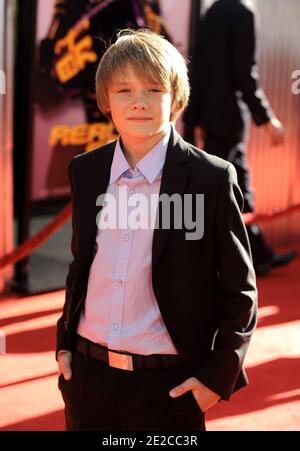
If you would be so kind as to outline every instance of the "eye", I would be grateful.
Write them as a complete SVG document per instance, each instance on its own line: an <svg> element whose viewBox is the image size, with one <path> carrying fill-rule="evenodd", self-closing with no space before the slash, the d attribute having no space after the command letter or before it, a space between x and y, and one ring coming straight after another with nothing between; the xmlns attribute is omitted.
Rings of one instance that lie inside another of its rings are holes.
<svg viewBox="0 0 300 451"><path fill-rule="evenodd" d="M162 90L158 88L151 88L150 87L149 92L153 92L157 93L162 92Z"/></svg>
<svg viewBox="0 0 300 451"><path fill-rule="evenodd" d="M127 88L124 88L117 91L119 93L128 93L131 91Z"/></svg>

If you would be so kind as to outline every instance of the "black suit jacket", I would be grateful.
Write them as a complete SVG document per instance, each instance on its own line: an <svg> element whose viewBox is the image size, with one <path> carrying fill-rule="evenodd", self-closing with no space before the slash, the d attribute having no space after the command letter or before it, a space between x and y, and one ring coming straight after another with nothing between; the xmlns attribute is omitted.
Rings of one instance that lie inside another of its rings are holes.
<svg viewBox="0 0 300 451"><path fill-rule="evenodd" d="M232 391L246 384L247 380L242 365L256 321L256 294L255 276L252 265L248 239L240 212L243 202L241 193L237 183L235 170L230 163L201 151L182 140L176 131L172 131L163 170L160 194L204 194L204 234L202 239L195 241L185 239L185 230L176 229L172 223L170 230L159 228L154 230L152 254L152 277L153 289L164 321L171 338L182 359L193 370L196 377L224 399L228 399ZM95 254L96 218L100 208L95 205L99 194L105 193L108 185L115 144L111 143L101 148L74 158L70 166L70 175L73 204L73 226L72 249L74 259L69 268L66 286L66 298L62 315L57 324L57 349L74 349L74 341L80 313L84 306L90 267Z"/></svg>
<svg viewBox="0 0 300 451"><path fill-rule="evenodd" d="M259 77L255 57L255 42L256 38L255 21L255 13L240 0L218 0L208 10L200 22L198 29L197 43L192 55L191 78L192 92L190 104L184 116L185 122L194 125L200 125L206 131L218 136L239 141L243 139L246 114L246 104L256 125L261 125L269 121L273 114L270 106L259 84Z"/></svg>

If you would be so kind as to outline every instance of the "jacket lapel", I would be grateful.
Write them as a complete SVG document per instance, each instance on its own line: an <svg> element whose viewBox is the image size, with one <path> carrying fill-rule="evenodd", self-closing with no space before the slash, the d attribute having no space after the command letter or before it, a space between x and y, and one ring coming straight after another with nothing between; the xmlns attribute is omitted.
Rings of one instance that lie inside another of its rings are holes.
<svg viewBox="0 0 300 451"><path fill-rule="evenodd" d="M170 138L165 161L159 195L166 194L169 196L176 193L183 196L188 176L189 149L187 145L177 132L172 127L172 132ZM165 245L171 229L164 229L160 226L154 230L152 253L152 268L153 270ZM171 219L171 225L172 223L172 217Z"/></svg>
<svg viewBox="0 0 300 451"><path fill-rule="evenodd" d="M92 242L92 257L94 257L95 248L94 249L97 232L97 226L96 219L98 214L101 210L103 206L96 205L96 201L99 195L103 194L107 191L108 183L109 185L110 174L116 142L114 141L108 145L105 149L97 150L98 154L90 168L89 180L91 189L90 197L93 203L92 207L94 212L92 216L93 223L90 229L89 227L90 232L88 238L88 242Z"/></svg>

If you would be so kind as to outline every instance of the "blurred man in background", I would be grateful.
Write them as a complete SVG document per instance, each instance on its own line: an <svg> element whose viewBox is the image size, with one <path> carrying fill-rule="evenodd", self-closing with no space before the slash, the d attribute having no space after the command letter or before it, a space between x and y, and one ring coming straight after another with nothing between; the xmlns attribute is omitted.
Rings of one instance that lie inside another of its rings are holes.
<svg viewBox="0 0 300 451"><path fill-rule="evenodd" d="M210 6L201 20L197 40L196 50L193 61L192 82L192 100L186 112L184 119L188 126L195 128L195 139L197 147L203 147L206 152L216 155L231 162L236 168L239 184L244 196L244 213L254 211L253 193L251 189L249 171L246 155L245 140L248 115L247 106L256 125L265 127L274 146L283 143L284 132L282 124L276 117L260 85L257 65L255 60L256 46L255 11L249 0L218 0ZM256 274L260 276L267 274L273 267L287 264L295 257L296 252L292 251L281 255L275 252L267 243L258 224L253 224L247 227Z"/></svg>

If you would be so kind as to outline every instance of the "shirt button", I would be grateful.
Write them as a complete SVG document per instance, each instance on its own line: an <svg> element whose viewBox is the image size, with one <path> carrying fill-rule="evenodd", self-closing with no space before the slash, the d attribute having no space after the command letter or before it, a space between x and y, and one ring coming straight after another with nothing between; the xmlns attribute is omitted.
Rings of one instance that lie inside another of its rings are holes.
<svg viewBox="0 0 300 451"><path fill-rule="evenodd" d="M123 240L126 241L128 241L130 238L131 237L127 234L123 236Z"/></svg>
<svg viewBox="0 0 300 451"><path fill-rule="evenodd" d="M114 323L112 327L113 330L117 330L118 328L118 324L116 323Z"/></svg>
<svg viewBox="0 0 300 451"><path fill-rule="evenodd" d="M123 280L119 279L116 281L116 285L120 287L121 285L122 287L122 281Z"/></svg>

